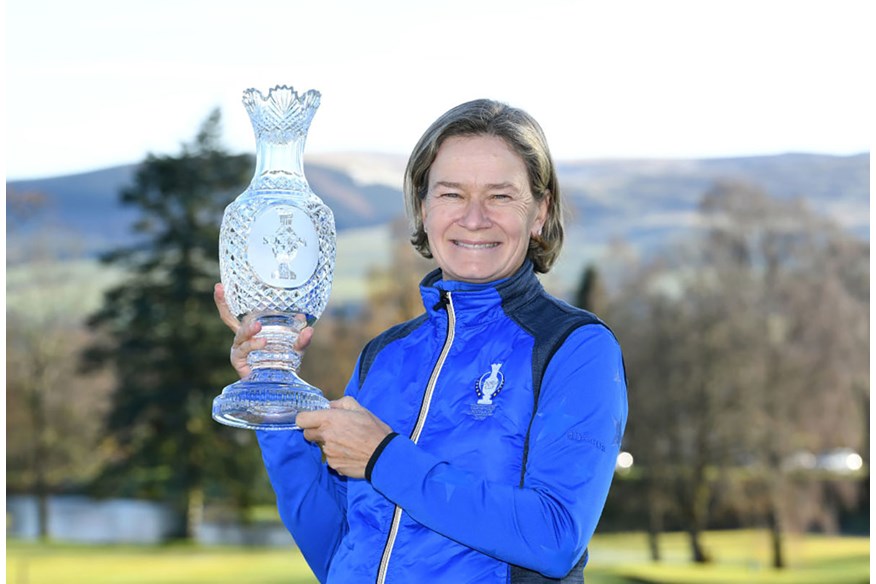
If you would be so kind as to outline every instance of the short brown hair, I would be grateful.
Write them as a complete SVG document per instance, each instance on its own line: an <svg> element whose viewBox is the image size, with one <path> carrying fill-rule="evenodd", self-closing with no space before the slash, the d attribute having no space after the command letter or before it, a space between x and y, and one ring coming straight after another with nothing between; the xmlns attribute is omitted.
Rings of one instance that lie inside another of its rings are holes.
<svg viewBox="0 0 876 584"><path fill-rule="evenodd" d="M487 135L501 138L522 158L527 170L530 189L536 202L548 197L548 211L541 235L530 238L527 256L532 262L536 272L545 273L550 270L561 250L564 238L563 211L557 173L543 131L534 118L524 111L493 100L479 99L456 106L437 119L425 132L413 150L408 162L404 179L404 195L407 212L412 223L411 243L426 259L432 256L421 215L422 203L427 193L429 172L442 143L450 137Z"/></svg>

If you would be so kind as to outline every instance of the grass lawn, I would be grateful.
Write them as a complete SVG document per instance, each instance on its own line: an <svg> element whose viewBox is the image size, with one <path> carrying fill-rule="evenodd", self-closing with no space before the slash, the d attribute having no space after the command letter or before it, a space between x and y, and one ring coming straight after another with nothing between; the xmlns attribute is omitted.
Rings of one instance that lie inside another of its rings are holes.
<svg viewBox="0 0 876 584"><path fill-rule="evenodd" d="M869 582L869 537L788 536L786 548L789 569L781 571L771 570L767 534L757 531L707 532L703 541L716 561L706 567L689 564L686 537L682 534L668 534L661 537L662 563L654 564L648 561L645 536L641 534L606 534L595 537L590 546L591 560L585 572L587 584L621 584L644 583L679 584L723 583L804 584L861 584ZM146 547L134 546L94 546L7 541L6 582L10 584L233 584L311 584L316 582L298 551L280 549L173 546Z"/></svg>
<svg viewBox="0 0 876 584"><path fill-rule="evenodd" d="M295 550L252 548L169 546L99 546L64 544L41 544L7 541L6 584L196 584L200 583L223 584L312 584L316 581L301 555Z"/></svg>
<svg viewBox="0 0 876 584"><path fill-rule="evenodd" d="M694 565L689 562L690 555L687 535L680 533L664 534L660 539L662 561L658 564L650 562L647 551L647 540L645 534L606 534L595 537L590 545L591 559L585 572L587 584L653 583L668 584L727 584L731 583L780 584L869 584L870 546L869 537L834 537L815 535L786 535L785 546L787 570L771 569L770 541L765 531L732 530L707 532L702 541L714 561L707 565Z"/></svg>

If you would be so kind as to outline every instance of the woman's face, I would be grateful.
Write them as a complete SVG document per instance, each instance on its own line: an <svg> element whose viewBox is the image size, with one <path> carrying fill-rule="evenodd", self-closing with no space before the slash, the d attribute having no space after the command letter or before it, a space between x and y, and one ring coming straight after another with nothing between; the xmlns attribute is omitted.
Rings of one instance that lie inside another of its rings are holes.
<svg viewBox="0 0 876 584"><path fill-rule="evenodd" d="M524 160L502 139L494 136L481 135L469 137L450 137L442 143L430 168L427 193L422 205L422 217L431 252L442 271L445 279L476 283L490 282L510 276L522 265L527 253L530 236L539 234L546 218L548 205L547 196L537 203L531 192Z"/></svg>

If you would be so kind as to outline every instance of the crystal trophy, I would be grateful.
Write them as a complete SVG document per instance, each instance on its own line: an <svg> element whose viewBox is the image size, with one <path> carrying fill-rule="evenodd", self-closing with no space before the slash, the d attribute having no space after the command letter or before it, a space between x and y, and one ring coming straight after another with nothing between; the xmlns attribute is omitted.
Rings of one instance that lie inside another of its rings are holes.
<svg viewBox="0 0 876 584"><path fill-rule="evenodd" d="M247 359L253 373L226 387L213 401L212 418L223 424L247 429L278 430L294 429L297 412L328 408L328 401L319 390L296 375L302 357L293 347L301 330L315 322L325 309L331 289L336 251L336 235L333 213L311 190L304 175L303 152L309 125L320 103L320 94L313 90L299 95L292 87L276 86L265 96L254 88L243 93L243 103L250 117L257 143L256 168L250 186L225 209L219 239L220 273L230 311L243 321L259 320L263 327L258 336L268 339L264 349L251 352Z"/></svg>

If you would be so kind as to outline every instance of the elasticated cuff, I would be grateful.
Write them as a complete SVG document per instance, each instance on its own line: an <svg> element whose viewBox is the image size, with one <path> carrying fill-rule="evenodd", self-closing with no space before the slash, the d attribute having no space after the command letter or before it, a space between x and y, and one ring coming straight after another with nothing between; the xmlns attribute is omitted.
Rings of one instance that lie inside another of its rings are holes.
<svg viewBox="0 0 876 584"><path fill-rule="evenodd" d="M392 439L399 435L398 433L392 432L383 439L372 454L365 468L365 479L370 483L373 469L380 455Z"/></svg>

